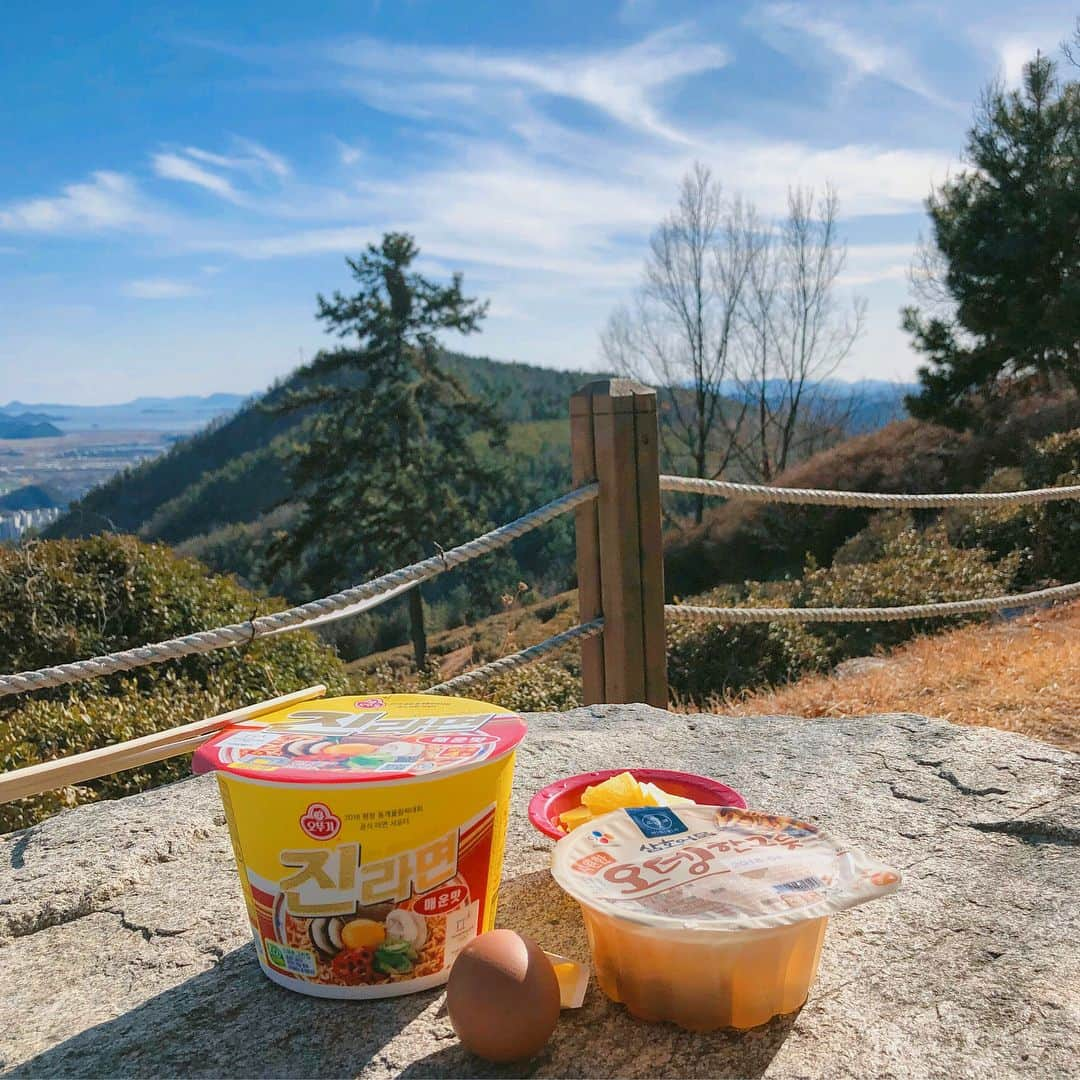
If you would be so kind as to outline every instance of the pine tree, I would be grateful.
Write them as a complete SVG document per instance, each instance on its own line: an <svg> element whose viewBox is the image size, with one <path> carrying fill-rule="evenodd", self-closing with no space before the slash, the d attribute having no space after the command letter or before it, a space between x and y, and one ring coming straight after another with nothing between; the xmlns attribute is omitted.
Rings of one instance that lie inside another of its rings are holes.
<svg viewBox="0 0 1080 1080"><path fill-rule="evenodd" d="M307 385L289 395L280 407L292 410L317 404L306 441L297 447L292 471L293 497L305 500L297 525L273 544L274 563L300 563L304 582L318 591L343 587L359 576L381 573L430 556L487 528L486 506L505 477L493 451L505 445L506 427L489 403L469 395L458 380L441 367L438 331L476 332L488 306L463 295L460 273L447 285L438 285L410 268L420 253L411 235L387 232L379 246L370 245L360 258L345 260L360 289L353 295L318 296L318 318L340 338L355 338L355 345L321 352L301 373ZM417 667L424 665L427 649L421 587L409 590L411 634Z"/></svg>
<svg viewBox="0 0 1080 1080"><path fill-rule="evenodd" d="M927 200L934 242L929 261L942 310L928 316L913 306L903 311L903 325L928 363L920 369L921 392L907 401L913 415L961 426L970 424L981 406L999 404L1015 391L1070 386L1080 392L1080 83L1060 83L1054 61L1040 54L1025 67L1022 89L1009 92L997 84L987 91L966 145L970 166L945 184Z"/></svg>

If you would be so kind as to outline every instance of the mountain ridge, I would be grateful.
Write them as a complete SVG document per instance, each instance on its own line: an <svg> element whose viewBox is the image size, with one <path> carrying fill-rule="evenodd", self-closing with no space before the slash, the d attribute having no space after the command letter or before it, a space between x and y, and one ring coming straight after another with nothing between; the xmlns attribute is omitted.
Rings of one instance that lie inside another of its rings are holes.
<svg viewBox="0 0 1080 1080"><path fill-rule="evenodd" d="M29 413L8 416L0 413L0 439L29 439L55 437L62 435L62 431L48 419L43 418L38 414Z"/></svg>
<svg viewBox="0 0 1080 1080"><path fill-rule="evenodd" d="M253 396L221 392L216 392L208 395L150 396L137 397L125 402L92 405L68 404L53 402L28 403L15 399L0 407L0 422L32 419L36 422L48 423L53 429L49 434L60 435L94 430L190 432L221 416L233 413Z"/></svg>
<svg viewBox="0 0 1080 1080"><path fill-rule="evenodd" d="M144 407L148 405L229 405L238 406L255 394L239 394L228 392L214 392L205 395L141 396L126 401L91 404L44 402L25 402L14 399L0 406L0 413L13 414L17 411L70 410L87 410ZM48 419L57 419L61 417L49 416Z"/></svg>
<svg viewBox="0 0 1080 1080"><path fill-rule="evenodd" d="M258 395L250 395L233 414L217 418L188 437L177 442L166 454L124 471L87 493L48 531L50 536L85 536L101 531L121 531L177 543L228 525L249 522L279 506L287 489L287 446L312 410L277 415L265 409L301 380L295 372ZM494 395L504 416L510 423L525 423L565 416L570 393L591 376L587 373L553 369L446 352L443 364L472 390Z"/></svg>

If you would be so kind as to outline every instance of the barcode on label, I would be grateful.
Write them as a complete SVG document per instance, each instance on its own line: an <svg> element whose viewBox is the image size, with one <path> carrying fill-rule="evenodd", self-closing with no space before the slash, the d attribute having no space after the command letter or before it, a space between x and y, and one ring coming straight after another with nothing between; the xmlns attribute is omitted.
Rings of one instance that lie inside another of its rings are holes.
<svg viewBox="0 0 1080 1080"><path fill-rule="evenodd" d="M811 891L823 888L823 883L818 877L808 877L802 879L774 885L774 890L780 893L789 892L796 892Z"/></svg>

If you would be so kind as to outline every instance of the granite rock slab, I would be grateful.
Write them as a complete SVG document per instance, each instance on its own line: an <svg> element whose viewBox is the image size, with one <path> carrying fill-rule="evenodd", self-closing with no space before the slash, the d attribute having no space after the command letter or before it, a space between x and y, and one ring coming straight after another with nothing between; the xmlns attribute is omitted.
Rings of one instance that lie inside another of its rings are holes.
<svg viewBox="0 0 1080 1080"><path fill-rule="evenodd" d="M1020 735L902 715L830 720L671 714L634 704L529 716L530 734L519 754L498 922L533 935L545 948L585 961L589 954L579 913L547 873L551 843L530 827L524 810L531 793L556 778L599 767L658 766L708 774L742 790L751 807L807 817L904 872L900 892L830 920L818 978L803 1009L750 1032L703 1035L636 1021L591 983L583 1008L566 1012L543 1054L512 1068L491 1066L466 1054L451 1031L441 990L377 1002L339 1002L308 998L270 984L257 965L215 782L212 777L193 779L123 800L70 810L26 831L0 837L0 1073L15 1076L393 1076L992 1077L1076 1075L1080 1030L1080 758Z"/></svg>

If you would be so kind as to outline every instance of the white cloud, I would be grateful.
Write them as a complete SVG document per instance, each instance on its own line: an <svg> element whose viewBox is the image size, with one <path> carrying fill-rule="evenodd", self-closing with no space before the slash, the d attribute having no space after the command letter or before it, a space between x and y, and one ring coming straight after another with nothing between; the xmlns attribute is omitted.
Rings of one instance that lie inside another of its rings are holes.
<svg viewBox="0 0 1080 1080"><path fill-rule="evenodd" d="M998 42L997 49L1000 58L1002 78L1008 88L1015 89L1021 86L1024 66L1034 58L1039 47L1039 43L1028 36L1006 38Z"/></svg>
<svg viewBox="0 0 1080 1080"><path fill-rule="evenodd" d="M861 244L848 246L846 264L838 282L843 286L863 286L889 281L906 282L916 248L913 243L901 244Z"/></svg>
<svg viewBox="0 0 1080 1080"><path fill-rule="evenodd" d="M1024 65L1035 57L1037 51L1057 58L1063 40L1070 40L1075 30L1075 17L1054 0L1025 0L1024 4L1014 4L999 10L987 9L980 12L979 18L965 22L964 26L967 36L984 57L986 62L995 66L997 74L1008 88L1016 90L1021 84ZM1066 78L1072 78L1063 62L1066 70L1061 73ZM994 73L991 67L986 76Z"/></svg>
<svg viewBox="0 0 1080 1080"><path fill-rule="evenodd" d="M234 155L225 155L190 146L183 148L182 153L191 159L223 169L243 171L254 174L267 172L280 179L284 179L292 175L292 168L285 158L271 151L253 140L235 136L232 141L243 153Z"/></svg>
<svg viewBox="0 0 1080 1080"><path fill-rule="evenodd" d="M236 203L239 199L239 194L228 179L206 169L189 158L170 152L162 152L154 155L152 159L153 167L158 176L166 179L193 184Z"/></svg>
<svg viewBox="0 0 1080 1080"><path fill-rule="evenodd" d="M240 159L234 158L203 150L197 147L189 146L183 149L182 153L191 159L220 168L232 169L237 167L240 163Z"/></svg>
<svg viewBox="0 0 1080 1080"><path fill-rule="evenodd" d="M129 281L122 288L123 295L137 299L154 300L163 300L185 298L198 295L203 291L188 283L166 278L150 278Z"/></svg>
<svg viewBox="0 0 1080 1080"><path fill-rule="evenodd" d="M664 118L656 100L661 91L682 79L718 69L729 63L729 52L721 43L704 40L687 25L659 31L631 45L602 51L574 53L521 54L395 45L372 39L360 39L331 50L331 56L352 72L342 82L372 105L389 112L412 117L448 116L467 121L470 108L485 114L527 114L539 98L546 95L570 99L596 109L631 129L676 142L687 142L687 136Z"/></svg>
<svg viewBox="0 0 1080 1080"><path fill-rule="evenodd" d="M559 162L541 165L525 151L463 139L450 142L448 160L440 166L403 173L390 180L364 179L334 205L329 194L305 191L297 197L304 205L323 208L322 217L301 228L265 227L235 229L220 226L185 238L189 250L225 252L245 258L269 259L356 252L387 228L404 228L416 234L425 254L452 269L468 265L470 277L486 270L505 281L523 273L559 275L570 289L636 281L649 232L671 208L680 178L698 155L731 193L740 192L753 200L767 217L784 213L789 183L823 188L830 180L838 187L842 213L847 216L919 212L932 181L942 177L950 161L938 153L856 145L820 150L795 142L742 141L720 138L711 147L695 147L683 154L650 153L601 141L593 142L586 159L603 163L603 172L591 172Z"/></svg>
<svg viewBox="0 0 1080 1080"><path fill-rule="evenodd" d="M339 159L342 165L351 166L360 161L363 156L363 151L358 147L347 143L340 139L335 138L334 142L337 149Z"/></svg>
<svg viewBox="0 0 1080 1080"><path fill-rule="evenodd" d="M246 151L246 157L239 159L242 163L239 167L248 168L253 164L280 179L284 179L292 175L292 168L285 158L249 138L237 137L233 140L241 150Z"/></svg>
<svg viewBox="0 0 1080 1080"><path fill-rule="evenodd" d="M843 62L846 70L840 86L848 91L865 77L878 77L921 97L931 104L954 111L964 111L967 106L951 100L934 89L908 51L897 42L895 35L887 42L875 35L861 32L836 19L823 16L819 6L788 2L767 3L756 10L754 18L776 45L795 58L819 60L816 51L805 48L807 38ZM768 33L777 27L784 33L778 38Z"/></svg>
<svg viewBox="0 0 1080 1080"><path fill-rule="evenodd" d="M620 241L626 232L642 238L668 208L674 186L665 179L648 183L613 173L608 179L554 166L542 167L496 144L462 144L444 167L415 171L392 180L366 179L357 184L346 204L336 208L337 224L324 221L307 228L254 233L217 234L209 238L212 248L251 258L276 258L334 252L356 252L386 228L405 228L416 234L426 255L457 265L568 274L575 280L595 280L637 273L640 250L629 261Z"/></svg>
<svg viewBox="0 0 1080 1080"><path fill-rule="evenodd" d="M768 213L782 213L789 185L801 185L822 188L827 182L836 185L841 213L845 216L907 213L920 211L933 183L942 181L951 161L951 155L937 151L854 144L826 149L820 149L794 142L760 142L731 147L717 168L730 163L721 174L731 186L742 190Z"/></svg>
<svg viewBox="0 0 1080 1080"><path fill-rule="evenodd" d="M243 203L249 196L239 191L232 180L206 167L211 165L214 169L242 173L255 180L263 179L268 175L279 181L287 180L292 174L291 166L283 157L250 139L235 137L231 140L240 153L226 155L191 146L175 151L162 151L152 156L152 164L157 175L163 178L193 184L232 202Z"/></svg>
<svg viewBox="0 0 1080 1080"><path fill-rule="evenodd" d="M124 174L103 170L92 173L90 181L64 186L58 196L45 196L13 202L0 209L0 230L53 233L111 229L153 228L160 223L159 215L142 197L134 181Z"/></svg>

